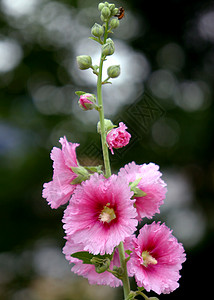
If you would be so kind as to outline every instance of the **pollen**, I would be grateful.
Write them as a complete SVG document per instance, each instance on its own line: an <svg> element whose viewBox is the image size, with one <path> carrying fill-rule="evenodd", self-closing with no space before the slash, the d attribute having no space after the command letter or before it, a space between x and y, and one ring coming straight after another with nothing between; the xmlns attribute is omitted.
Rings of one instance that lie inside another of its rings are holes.
<svg viewBox="0 0 214 300"><path fill-rule="evenodd" d="M157 264L157 260L153 257L152 256L148 251L143 251L141 257L142 255L143 261L142 265L146 267L148 267L148 265L153 264L151 265L155 265Z"/></svg>
<svg viewBox="0 0 214 300"><path fill-rule="evenodd" d="M100 214L99 216L99 220L104 223L109 223L116 218L116 215L114 209L109 207L110 204L108 202L103 208L103 209Z"/></svg>

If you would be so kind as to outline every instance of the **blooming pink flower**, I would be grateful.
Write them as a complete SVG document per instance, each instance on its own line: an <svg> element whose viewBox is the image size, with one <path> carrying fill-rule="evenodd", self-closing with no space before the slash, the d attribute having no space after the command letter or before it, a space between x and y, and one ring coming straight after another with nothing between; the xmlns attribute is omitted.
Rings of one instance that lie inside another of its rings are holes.
<svg viewBox="0 0 214 300"><path fill-rule="evenodd" d="M85 278L87 278L90 284L107 285L111 286L112 287L117 287L121 285L122 285L122 281L117 278L109 272L107 271L104 272L99 274L95 271L95 266L90 264L83 264L82 260L80 260L76 258L71 257L71 254L84 250L84 246L80 243L76 244L70 239L68 239L63 249L63 253L64 253L66 258L69 262L74 264L71 269L74 273L84 277ZM114 255L114 257L110 265L110 269L113 269L113 265L118 267L120 266L119 255Z"/></svg>
<svg viewBox="0 0 214 300"><path fill-rule="evenodd" d="M126 131L127 127L126 126L123 122L119 122L119 127L113 129L107 134L106 139L108 145L110 149L112 154L114 154L113 149L114 147L115 149L120 148L125 146L128 144L131 137L131 134Z"/></svg>
<svg viewBox="0 0 214 300"><path fill-rule="evenodd" d="M134 275L138 286L142 286L148 291L152 290L158 294L165 293L170 293L180 286L179 285L178 281L180 277L179 271L182 267L181 265L186 259L183 247L172 234L169 228L163 224L153 222L151 225L144 225L141 229L137 239L136 237L133 242L134 248L127 266L130 274Z"/></svg>
<svg viewBox="0 0 214 300"><path fill-rule="evenodd" d="M90 110L94 108L95 106L93 99L94 100L95 100L94 96L91 94L85 94L81 95L79 99L79 103L80 107L84 110Z"/></svg>
<svg viewBox="0 0 214 300"><path fill-rule="evenodd" d="M76 188L75 192L72 197L70 202L65 211L63 221L66 234L70 238L76 243L82 243L84 247L84 251L88 251L94 254L112 253L115 247L122 241L136 230L137 223L136 216L136 210L130 200L133 194L128 186L127 181L114 175L107 179L103 175L93 174L90 179L84 182Z"/></svg>
<svg viewBox="0 0 214 300"><path fill-rule="evenodd" d="M48 203L51 207L55 209L64 204L69 200L77 185L72 185L71 182L78 176L72 171L71 167L78 167L75 149L79 144L67 142L66 136L65 138L60 138L59 142L62 144L62 150L58 148L54 147L51 152L51 158L53 161L53 170L54 168L53 176L53 180L43 185L44 189L43 188L42 196L47 199Z"/></svg>
<svg viewBox="0 0 214 300"><path fill-rule="evenodd" d="M135 205L138 214L137 219L140 221L143 217L152 218L155 213L160 213L159 208L163 203L164 198L165 200L165 195L167 191L166 187L166 183L160 178L162 174L157 170L159 170L159 166L152 163L140 165L135 165L137 163L133 162L125 165L125 167L120 169L118 176L125 177L127 178L128 182L133 182L136 180L141 178L140 182L138 183L137 187L146 193L146 196L140 197L136 197Z"/></svg>

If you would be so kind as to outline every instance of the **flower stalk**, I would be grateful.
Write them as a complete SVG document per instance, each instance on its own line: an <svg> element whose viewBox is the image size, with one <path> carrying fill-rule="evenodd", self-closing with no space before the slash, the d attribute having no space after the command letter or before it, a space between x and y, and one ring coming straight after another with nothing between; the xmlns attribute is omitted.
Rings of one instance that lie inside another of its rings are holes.
<svg viewBox="0 0 214 300"><path fill-rule="evenodd" d="M124 245L121 241L118 247L119 252L120 262L123 272L122 278L124 294L124 298L125 300L128 296L130 292L130 284L127 270L125 254Z"/></svg>
<svg viewBox="0 0 214 300"><path fill-rule="evenodd" d="M106 141L105 123L104 112L102 96L102 76L103 64L105 59L105 55L101 54L99 69L99 72L97 82L97 96L98 104L100 108L99 113L100 125L100 129L102 148L104 162L105 170L105 177L107 178L111 176L111 170L109 156L108 147ZM120 262L123 272L121 279L123 283L124 297L125 300L127 298L130 292L130 286L127 269L126 262L124 247L123 242L120 242L119 246L118 247L119 252ZM105 25L104 40L103 42L105 45L108 34L108 22L107 21Z"/></svg>
<svg viewBox="0 0 214 300"><path fill-rule="evenodd" d="M101 55L99 69L99 71L97 81L97 96L98 104L100 108L99 113L100 125L100 129L102 148L103 156L105 171L105 177L107 178L111 176L111 171L110 162L109 158L108 147L106 143L106 136L104 118L104 112L102 96L102 77L103 63L105 59L105 57L102 53ZM107 38L108 32L108 23L107 21L105 25L104 40L104 45L105 43Z"/></svg>

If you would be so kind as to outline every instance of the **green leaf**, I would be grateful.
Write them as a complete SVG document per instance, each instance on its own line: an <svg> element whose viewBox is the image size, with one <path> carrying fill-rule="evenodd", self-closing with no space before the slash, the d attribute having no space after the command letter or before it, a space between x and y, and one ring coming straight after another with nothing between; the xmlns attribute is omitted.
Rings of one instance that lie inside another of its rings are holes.
<svg viewBox="0 0 214 300"><path fill-rule="evenodd" d="M86 251L80 251L82 252L77 252L70 255L73 257L79 259L83 261L83 264L92 264L91 261L91 260L94 256L94 255Z"/></svg>
<svg viewBox="0 0 214 300"><path fill-rule="evenodd" d="M96 255L95 255L86 251L80 251L82 252L77 252L70 255L73 257L79 259L83 261L83 264L94 264L91 261L94 257L103 260L101 259L106 260L104 259L109 258L111 260L113 256L113 254L109 255L111 254L99 255L100 254Z"/></svg>
<svg viewBox="0 0 214 300"><path fill-rule="evenodd" d="M88 38L97 42L102 45L103 43L103 41L101 39L93 37L90 37Z"/></svg>

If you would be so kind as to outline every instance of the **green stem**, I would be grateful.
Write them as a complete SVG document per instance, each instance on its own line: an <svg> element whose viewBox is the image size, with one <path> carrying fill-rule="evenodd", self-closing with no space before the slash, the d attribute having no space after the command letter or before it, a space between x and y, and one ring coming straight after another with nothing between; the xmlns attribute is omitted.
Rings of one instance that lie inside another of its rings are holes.
<svg viewBox="0 0 214 300"><path fill-rule="evenodd" d="M111 176L111 171L109 157L109 153L108 148L106 142L106 136L104 120L104 113L102 97L102 77L103 63L105 59L105 56L101 55L99 68L99 72L97 82L97 94L98 104L100 108L99 112L100 124L101 138L103 155L105 170L105 175L107 178ZM120 264L123 271L122 280L123 284L124 296L125 300L127 298L130 292L130 285L128 276L126 263L125 252L123 242L121 242L118 247L120 260ZM108 22L106 22L104 37L103 44L104 42L105 45L108 34Z"/></svg>
<svg viewBox="0 0 214 300"><path fill-rule="evenodd" d="M102 74L103 64L105 57L102 55L101 55L99 68L99 72L97 82L97 91L98 105L100 106L99 115L100 123L101 137L102 149L104 162L105 170L105 175L107 178L111 176L111 171L109 157L109 153L108 148L106 142L106 136L104 118L104 111L102 97ZM107 34L108 28L108 22L106 22L104 38L104 42L105 44L107 38L108 32Z"/></svg>
<svg viewBox="0 0 214 300"><path fill-rule="evenodd" d="M126 299L128 296L130 292L130 284L128 276L127 268L126 263L125 252L123 242L120 242L119 246L118 247L120 260L120 264L123 270L122 280L123 284L124 295L124 299Z"/></svg>

